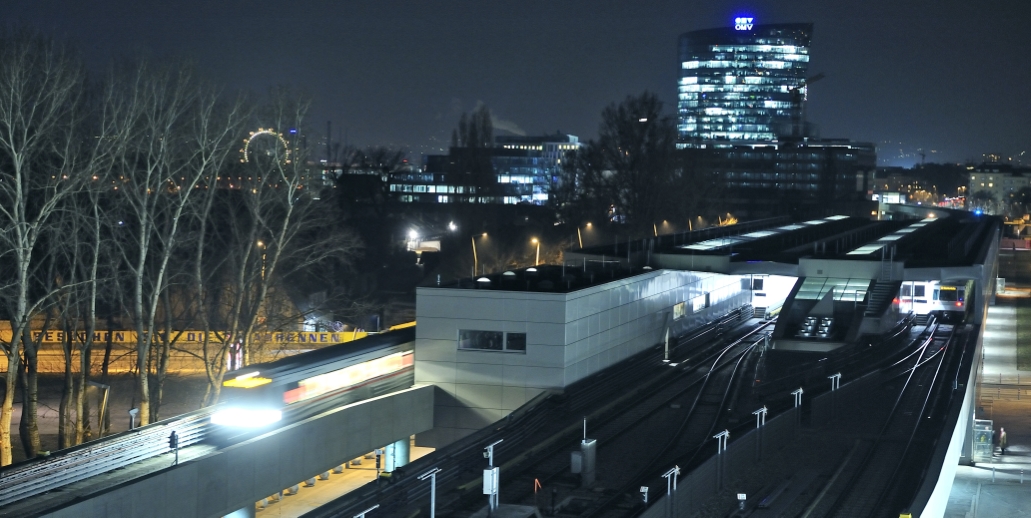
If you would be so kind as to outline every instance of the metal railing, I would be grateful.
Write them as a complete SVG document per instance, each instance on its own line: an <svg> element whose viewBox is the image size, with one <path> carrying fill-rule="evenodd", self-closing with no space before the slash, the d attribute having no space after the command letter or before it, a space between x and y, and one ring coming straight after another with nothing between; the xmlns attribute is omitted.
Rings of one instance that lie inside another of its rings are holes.
<svg viewBox="0 0 1031 518"><path fill-rule="evenodd" d="M94 476L172 451L169 446L168 438L173 431L178 435L178 443L181 448L200 442L208 433L211 426L210 417L216 406L203 409L59 451L50 456L26 461L0 469L0 507Z"/></svg>
<svg viewBox="0 0 1031 518"><path fill-rule="evenodd" d="M994 387L999 386L1005 387L1008 386L1031 386L1031 375L1011 374L993 373L985 371L980 380L981 385Z"/></svg>

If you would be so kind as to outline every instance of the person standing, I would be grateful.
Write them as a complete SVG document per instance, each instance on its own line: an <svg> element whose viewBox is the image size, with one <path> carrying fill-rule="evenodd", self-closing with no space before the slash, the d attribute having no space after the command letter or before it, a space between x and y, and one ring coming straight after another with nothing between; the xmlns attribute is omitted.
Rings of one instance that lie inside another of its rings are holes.
<svg viewBox="0 0 1031 518"><path fill-rule="evenodd" d="M1006 432L1004 428L1000 427L999 444L1001 452L1004 456L1008 443L1007 436Z"/></svg>

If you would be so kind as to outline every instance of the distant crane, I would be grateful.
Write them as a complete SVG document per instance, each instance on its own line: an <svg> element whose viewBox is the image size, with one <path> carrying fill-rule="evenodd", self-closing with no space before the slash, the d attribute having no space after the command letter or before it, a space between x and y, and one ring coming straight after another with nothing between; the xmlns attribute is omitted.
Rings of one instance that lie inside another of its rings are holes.
<svg viewBox="0 0 1031 518"><path fill-rule="evenodd" d="M793 109L792 112L792 127L791 134L793 138L799 139L803 137L806 131L805 127L806 123L805 110L806 91L808 86L824 78L825 74L821 72L804 80L801 84L789 90L791 96Z"/></svg>

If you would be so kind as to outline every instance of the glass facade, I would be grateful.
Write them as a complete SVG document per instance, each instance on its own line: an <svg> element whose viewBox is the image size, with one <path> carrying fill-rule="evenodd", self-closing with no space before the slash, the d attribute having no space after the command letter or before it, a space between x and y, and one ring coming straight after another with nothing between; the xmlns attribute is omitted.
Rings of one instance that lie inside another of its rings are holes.
<svg viewBox="0 0 1031 518"><path fill-rule="evenodd" d="M510 197L503 203L529 203L539 205L547 203L551 190L557 183L563 155L580 147L578 138L572 135L556 134L542 137L532 136L498 136L492 159L493 164L498 174L498 183L504 185Z"/></svg>
<svg viewBox="0 0 1031 518"><path fill-rule="evenodd" d="M489 149L490 161L496 175L495 181L490 186L475 186L472 178L457 169L455 155L463 152L463 148L452 148L450 155L427 155L421 171L397 173L390 175L388 190L397 201L412 203L455 203L528 204L543 205L548 201L550 193L557 183L563 157L582 146L575 135L554 134L542 136L498 136L495 140L495 146Z"/></svg>
<svg viewBox="0 0 1031 518"><path fill-rule="evenodd" d="M681 146L695 148L719 147L775 140L781 135L800 134L801 106L805 93L804 83L807 75L812 24L797 24L743 25L732 27L694 31L681 35L679 42L680 72L678 86L678 127Z"/></svg>

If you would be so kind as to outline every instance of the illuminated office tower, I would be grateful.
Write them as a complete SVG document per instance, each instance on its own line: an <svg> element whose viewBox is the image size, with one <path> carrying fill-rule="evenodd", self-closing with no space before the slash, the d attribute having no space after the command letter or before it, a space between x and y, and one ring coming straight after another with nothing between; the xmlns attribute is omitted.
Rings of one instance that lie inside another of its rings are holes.
<svg viewBox="0 0 1031 518"><path fill-rule="evenodd" d="M772 141L792 135L801 136L805 133L802 111L809 58L812 24L804 23L762 25L753 23L755 19L738 17L730 27L694 31L682 34L679 40L678 127L681 147L702 148L722 147Z"/></svg>

